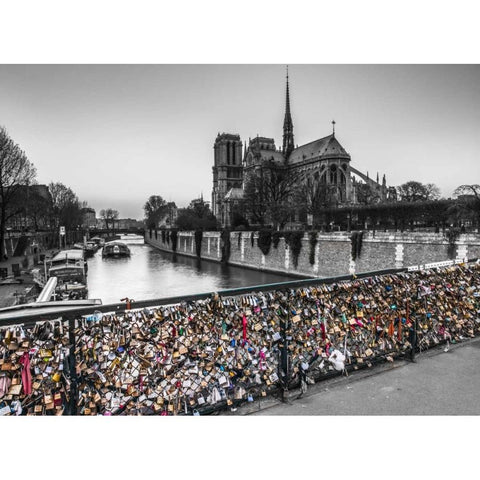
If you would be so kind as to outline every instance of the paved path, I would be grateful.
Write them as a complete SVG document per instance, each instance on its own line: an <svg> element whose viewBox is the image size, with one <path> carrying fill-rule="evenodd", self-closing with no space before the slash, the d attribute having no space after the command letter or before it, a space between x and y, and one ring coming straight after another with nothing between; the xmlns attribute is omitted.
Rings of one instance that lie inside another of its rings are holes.
<svg viewBox="0 0 480 480"><path fill-rule="evenodd" d="M455 345L446 353L439 348L417 356L417 363L402 362L393 368L381 369L373 368L367 372L358 372L331 382L321 383L310 387L306 395L300 399L292 395L291 404L272 402L263 404L264 409L260 410L252 404L248 406L249 410L240 409L236 414L267 415L480 415L480 338L465 343Z"/></svg>

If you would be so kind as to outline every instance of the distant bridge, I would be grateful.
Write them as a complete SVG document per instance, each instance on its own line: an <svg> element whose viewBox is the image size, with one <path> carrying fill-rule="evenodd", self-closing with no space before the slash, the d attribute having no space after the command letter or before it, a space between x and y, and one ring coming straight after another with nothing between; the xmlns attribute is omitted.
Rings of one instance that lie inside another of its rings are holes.
<svg viewBox="0 0 480 480"><path fill-rule="evenodd" d="M92 228L89 231L91 237L99 236L101 237L105 237L117 235L128 234L134 234L144 236L145 231L144 228L138 228L118 229L112 230Z"/></svg>

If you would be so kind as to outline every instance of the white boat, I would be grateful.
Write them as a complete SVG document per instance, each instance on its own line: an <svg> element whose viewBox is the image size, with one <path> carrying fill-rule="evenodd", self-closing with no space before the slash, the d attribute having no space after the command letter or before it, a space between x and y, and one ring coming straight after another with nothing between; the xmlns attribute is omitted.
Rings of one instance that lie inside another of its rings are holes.
<svg viewBox="0 0 480 480"><path fill-rule="evenodd" d="M86 278L87 272L87 265L84 250L78 249L72 249L68 250L63 250L58 253L50 260L49 265L45 267L47 278L56 277L58 281L55 293L61 298L85 298L87 294Z"/></svg>
<svg viewBox="0 0 480 480"><path fill-rule="evenodd" d="M123 257L130 256L131 253L130 250L126 244L118 241L113 241L105 244L102 251L102 257Z"/></svg>

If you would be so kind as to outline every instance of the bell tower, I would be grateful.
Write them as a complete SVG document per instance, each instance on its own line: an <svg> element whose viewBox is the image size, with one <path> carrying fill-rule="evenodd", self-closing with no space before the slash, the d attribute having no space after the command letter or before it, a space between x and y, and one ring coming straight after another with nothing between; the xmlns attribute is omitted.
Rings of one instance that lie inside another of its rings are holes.
<svg viewBox="0 0 480 480"><path fill-rule="evenodd" d="M218 220L222 221L221 216L222 213L221 204L229 190L233 188L241 188L243 183L242 142L239 135L226 133L219 133L214 144L213 188L212 195L212 211Z"/></svg>

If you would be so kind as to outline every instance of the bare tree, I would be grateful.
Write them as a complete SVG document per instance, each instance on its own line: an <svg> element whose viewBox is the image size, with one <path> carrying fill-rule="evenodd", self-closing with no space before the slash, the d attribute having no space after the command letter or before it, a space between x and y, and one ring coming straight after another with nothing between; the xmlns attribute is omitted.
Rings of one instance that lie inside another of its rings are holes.
<svg viewBox="0 0 480 480"><path fill-rule="evenodd" d="M157 228L157 223L160 218L166 211L167 203L161 196L157 195L151 195L147 201L144 206L145 217L146 223L148 228Z"/></svg>
<svg viewBox="0 0 480 480"><path fill-rule="evenodd" d="M80 203L77 196L72 189L59 182L51 182L49 185L49 189L52 199L52 223L55 230L58 230L59 226L64 225L68 231L81 223Z"/></svg>
<svg viewBox="0 0 480 480"><path fill-rule="evenodd" d="M307 221L308 219L308 215L312 215L313 224L317 223L325 208L333 206L333 196L330 194L328 186L324 183L319 181L318 177L312 176L308 176L298 183L295 194L295 200L297 207L302 214L307 214Z"/></svg>
<svg viewBox="0 0 480 480"><path fill-rule="evenodd" d="M52 200L51 226L53 231L57 234L60 226L64 226L67 234L67 241L77 237L73 232L82 224L82 216L79 199L72 189L59 182L51 182L49 185L49 189Z"/></svg>
<svg viewBox="0 0 480 480"><path fill-rule="evenodd" d="M470 217L480 226L480 184L473 184L471 185L462 185L456 188L453 194L458 197L457 203L458 213L462 216Z"/></svg>
<svg viewBox="0 0 480 480"><path fill-rule="evenodd" d="M438 200L440 197L440 190L436 185L432 183L427 183L429 184L425 184L425 189L427 197L426 200Z"/></svg>
<svg viewBox="0 0 480 480"><path fill-rule="evenodd" d="M263 163L261 170L250 174L245 186L244 193L244 206L247 214L253 222L263 225L271 223L276 230L283 227L291 217L297 207L295 200L299 181L302 175L300 172L296 173L287 170L284 166L278 165L271 161Z"/></svg>
<svg viewBox="0 0 480 480"><path fill-rule="evenodd" d="M476 184L471 184L473 185L462 185L456 188L453 195L458 196L463 195L472 196L478 199L480 199L480 185Z"/></svg>
<svg viewBox="0 0 480 480"><path fill-rule="evenodd" d="M36 175L36 169L27 158L26 154L20 148L9 136L5 128L0 126L0 258L4 259L4 243L6 224L8 220L17 214L16 208L9 208L15 203L18 205L14 200L22 186L29 186L34 182Z"/></svg>
<svg viewBox="0 0 480 480"><path fill-rule="evenodd" d="M112 231L114 231L115 221L118 219L119 213L118 211L111 208L106 208L108 209L102 209L100 212L100 216L105 222L106 227L109 232L110 230L110 224L112 227Z"/></svg>

